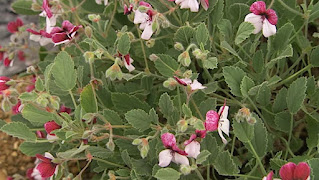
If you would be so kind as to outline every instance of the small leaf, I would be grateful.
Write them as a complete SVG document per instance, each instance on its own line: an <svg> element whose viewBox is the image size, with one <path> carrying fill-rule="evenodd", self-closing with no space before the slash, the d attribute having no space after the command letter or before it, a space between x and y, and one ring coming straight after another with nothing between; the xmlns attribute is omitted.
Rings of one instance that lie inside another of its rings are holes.
<svg viewBox="0 0 319 180"><path fill-rule="evenodd" d="M19 137L17 138L23 139L30 142L35 142L37 138L36 137L35 133L34 133L24 124L20 122L13 122L5 125L1 128L1 132L2 131L14 137Z"/></svg>
<svg viewBox="0 0 319 180"><path fill-rule="evenodd" d="M264 106L267 106L270 102L271 95L271 91L267 84L268 83L263 83L259 89L257 94L256 101L260 104Z"/></svg>
<svg viewBox="0 0 319 180"><path fill-rule="evenodd" d="M317 179L319 176L319 158L312 158L314 159L310 159L308 162L309 165L311 169L311 179Z"/></svg>
<svg viewBox="0 0 319 180"><path fill-rule="evenodd" d="M141 132L146 130L150 128L151 122L148 114L144 111L140 109L135 109L130 111L125 114L125 118L128 122L130 124L135 128L139 130Z"/></svg>
<svg viewBox="0 0 319 180"><path fill-rule="evenodd" d="M40 13L38 12L36 12L32 10L32 3L34 2L27 0L20 0L13 2L11 5L12 9L16 12L15 13L23 15L36 15Z"/></svg>
<svg viewBox="0 0 319 180"><path fill-rule="evenodd" d="M241 82L240 87L241 95L242 93L243 97L248 97L249 95L248 96L248 92L253 86L254 88L255 84L253 80L247 76L244 76L244 77Z"/></svg>
<svg viewBox="0 0 319 180"><path fill-rule="evenodd" d="M51 143L36 143L28 142L24 142L19 146L19 150L24 154L28 156L35 156L37 154L43 154L51 150L53 144Z"/></svg>
<svg viewBox="0 0 319 180"><path fill-rule="evenodd" d="M180 178L181 174L182 173L180 173L174 169L170 168L163 168L159 169L156 173L154 177L160 180L178 180Z"/></svg>
<svg viewBox="0 0 319 180"><path fill-rule="evenodd" d="M190 43L190 39L194 36L192 35L196 32L195 31L192 27L187 26L183 26L179 28L174 35L174 41L182 43L184 46L185 47L189 45Z"/></svg>
<svg viewBox="0 0 319 180"><path fill-rule="evenodd" d="M178 70L178 66L179 66L176 60L171 57L171 56L163 54L156 54L159 58L154 62L155 64L156 69L160 72L159 73L166 77L172 77L174 76L176 71Z"/></svg>
<svg viewBox="0 0 319 180"><path fill-rule="evenodd" d="M308 149L314 148L317 147L318 143L319 125L319 123L311 118L306 118L307 122L307 127L308 137L306 142L307 142Z"/></svg>
<svg viewBox="0 0 319 180"><path fill-rule="evenodd" d="M290 130L291 116L289 112L285 111L280 113L279 113L275 115L275 123L278 129L278 130L288 133Z"/></svg>
<svg viewBox="0 0 319 180"><path fill-rule="evenodd" d="M97 100L95 96L94 95L93 88L90 84L86 86L85 86L82 91L80 97L81 97L80 100L82 108L84 109L86 113L93 113L97 112L98 109L97 104Z"/></svg>
<svg viewBox="0 0 319 180"><path fill-rule="evenodd" d="M206 160L210 155L211 154L208 150L204 150L202 151L201 151L199 155L198 155L196 160L196 164L202 164L205 160L206 162Z"/></svg>
<svg viewBox="0 0 319 180"><path fill-rule="evenodd" d="M35 87L37 91L44 91L44 85L42 79L38 77L35 84Z"/></svg>
<svg viewBox="0 0 319 180"><path fill-rule="evenodd" d="M239 170L237 166L232 158L232 157L228 151L224 151L224 152L219 153L216 159L214 164L213 164L215 168L220 175L233 175L239 173Z"/></svg>
<svg viewBox="0 0 319 180"><path fill-rule="evenodd" d="M20 93L19 99L23 101L35 101L37 99L38 95L37 93L33 92L25 92L21 94Z"/></svg>
<svg viewBox="0 0 319 180"><path fill-rule="evenodd" d="M215 25L217 25L223 16L224 4L224 0L218 0L216 7L213 9L211 17L215 17L210 20L212 20L212 24Z"/></svg>
<svg viewBox="0 0 319 180"><path fill-rule="evenodd" d="M287 104L289 111L293 114L297 113L301 106L306 96L306 92L307 86L306 88L307 80L305 77L301 77L294 81L290 86L287 93Z"/></svg>
<svg viewBox="0 0 319 180"><path fill-rule="evenodd" d="M159 105L158 103L161 112L162 112L164 117L169 120L169 124L174 125L175 125L175 124L178 120L175 122L175 119L172 119L174 115L174 111L175 109L173 103L173 102L170 97L167 93L163 93L160 98L159 101Z"/></svg>
<svg viewBox="0 0 319 180"><path fill-rule="evenodd" d="M294 33L294 28L293 24L292 24L288 22L289 23L287 23L278 29L278 31L274 37L273 44L273 49L278 52L280 52L286 48L289 42L289 39L292 33L293 31Z"/></svg>
<svg viewBox="0 0 319 180"><path fill-rule="evenodd" d="M319 54L319 46L318 46L312 50L310 58L311 65L313 65L315 67L319 67L319 58L318 60ZM318 12L319 14L319 11Z"/></svg>
<svg viewBox="0 0 319 180"><path fill-rule="evenodd" d="M252 23L246 22L242 22L239 27L237 32L235 40L235 44L237 45L241 43L250 36L253 32L255 28Z"/></svg>
<svg viewBox="0 0 319 180"><path fill-rule="evenodd" d="M288 162L287 161L277 158L274 158L270 159L270 164L272 169L274 170L278 170L284 165Z"/></svg>
<svg viewBox="0 0 319 180"><path fill-rule="evenodd" d="M221 47L225 49L229 52L235 56L240 60L243 61L242 59L238 54L226 41L222 41L221 43Z"/></svg>
<svg viewBox="0 0 319 180"><path fill-rule="evenodd" d="M133 109L141 109L147 112L151 109L149 105L144 101L143 101L132 95L130 95L123 93L112 93L111 96L112 101L117 111L121 111L126 112Z"/></svg>
<svg viewBox="0 0 319 180"><path fill-rule="evenodd" d="M273 107L272 108L275 113L281 112L282 111L287 108L287 104L286 100L287 96L287 90L284 86L278 93L274 101Z"/></svg>
<svg viewBox="0 0 319 180"><path fill-rule="evenodd" d="M118 114L118 113L112 110L108 109L104 109L103 111L103 115L106 119L107 121L113 125L123 125L123 121L122 120Z"/></svg>
<svg viewBox="0 0 319 180"><path fill-rule="evenodd" d="M215 57L211 57L207 59L202 61L203 63L203 67L207 69L213 69L217 68L218 63L218 59Z"/></svg>
<svg viewBox="0 0 319 180"><path fill-rule="evenodd" d="M119 52L123 55L125 55L129 54L130 47L131 41L130 43L130 39L127 33L123 34L120 38L118 42L117 48Z"/></svg>
<svg viewBox="0 0 319 180"><path fill-rule="evenodd" d="M264 67L264 61L263 54L261 50L259 50L254 54L253 59L253 67L256 73L261 73Z"/></svg>
<svg viewBox="0 0 319 180"><path fill-rule="evenodd" d="M252 140L254 136L254 127L255 126L251 125L245 121L245 122L238 123L237 121L233 121L233 131L236 136L240 141L244 142L248 142Z"/></svg>
<svg viewBox="0 0 319 180"><path fill-rule="evenodd" d="M269 61L266 65L266 66L268 69L272 68L275 63L284 58L288 57L292 57L293 55L293 49L291 44L289 44L277 57Z"/></svg>
<svg viewBox="0 0 319 180"><path fill-rule="evenodd" d="M218 146L216 138L211 136L212 135L207 134L206 136L201 143L201 150L204 151L208 150L210 153L210 154L206 159L205 161L200 164L205 165L206 165L214 163L216 158L218 157L215 155L220 153L220 151L219 146Z"/></svg>
<svg viewBox="0 0 319 180"><path fill-rule="evenodd" d="M243 70L237 67L229 66L225 67L223 67L223 74L225 78L226 83L227 83L231 90L231 93L235 95L236 96L240 97L242 96L240 88L240 85L242 80L246 74Z"/></svg>
<svg viewBox="0 0 319 180"><path fill-rule="evenodd" d="M50 113L46 111L38 109L38 108L31 104L26 104L28 105L25 105L22 111L22 116L26 119L30 121L30 122L34 124L38 124L42 125L47 122L52 120L53 119L52 113Z"/></svg>
<svg viewBox="0 0 319 180"><path fill-rule="evenodd" d="M202 23L197 27L196 32L196 38L198 45L201 45L201 43L205 46L207 41L209 37L208 29L207 28L205 24L206 23Z"/></svg>
<svg viewBox="0 0 319 180"><path fill-rule="evenodd" d="M192 117L192 112L190 108L185 104L183 104L182 108L183 114L187 117Z"/></svg>
<svg viewBox="0 0 319 180"><path fill-rule="evenodd" d="M61 51L56 57L54 61L54 64L52 68L52 73L55 79L56 85L65 91L68 91L73 89L76 83L77 77L76 72L74 68L74 63L71 57L67 52L63 51Z"/></svg>
<svg viewBox="0 0 319 180"><path fill-rule="evenodd" d="M131 159L132 165L132 169L134 170L136 174L143 176L147 176L151 175L152 169L152 168L147 162L147 160L141 159L135 160L137 159Z"/></svg>

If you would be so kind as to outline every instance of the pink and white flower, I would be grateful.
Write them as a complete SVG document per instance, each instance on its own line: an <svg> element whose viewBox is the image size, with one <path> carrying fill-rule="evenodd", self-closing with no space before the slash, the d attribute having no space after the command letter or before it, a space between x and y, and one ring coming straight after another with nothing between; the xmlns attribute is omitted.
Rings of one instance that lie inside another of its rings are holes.
<svg viewBox="0 0 319 180"><path fill-rule="evenodd" d="M96 0L95 1L96 3L101 5L102 4L102 0ZM108 4L108 0L103 0L104 1L104 5L107 6Z"/></svg>
<svg viewBox="0 0 319 180"><path fill-rule="evenodd" d="M47 139L49 140L53 140L51 141L58 139L58 137L53 133L51 132L53 131L61 128L60 124L59 126L55 121L48 121L50 122L46 122L44 125L44 127L47 133Z"/></svg>
<svg viewBox="0 0 319 180"><path fill-rule="evenodd" d="M295 163L289 162L281 167L279 173L282 180L310 180L310 168L308 164L304 162L302 162L297 165Z"/></svg>
<svg viewBox="0 0 319 180"><path fill-rule="evenodd" d="M42 178L42 177L39 170L35 168L31 168L27 170L26 175L28 179L33 180L43 180L46 178Z"/></svg>
<svg viewBox="0 0 319 180"><path fill-rule="evenodd" d="M199 4L201 3L203 8L206 10L209 8L209 0L200 0L200 2L197 1L199 0L175 0L175 2L176 4L180 5L180 8L183 9L190 9L192 13L193 12L198 12L199 10ZM170 1L174 1L174 0L168 0Z"/></svg>
<svg viewBox="0 0 319 180"><path fill-rule="evenodd" d="M159 166L164 167L168 166L172 160L175 164L180 164L189 165L189 161L187 157L184 155L187 155L188 154L184 151L178 148L178 147L176 144L176 139L174 135L170 133L163 133L161 137L163 145L167 148L159 153Z"/></svg>
<svg viewBox="0 0 319 180"><path fill-rule="evenodd" d="M23 108L23 103L22 105L20 99L17 104L13 106L12 107L12 114L17 114L21 112Z"/></svg>
<svg viewBox="0 0 319 180"><path fill-rule="evenodd" d="M129 8L125 3L124 8L124 15L128 15L132 13L131 12L133 11L133 5L131 4L130 3Z"/></svg>
<svg viewBox="0 0 319 180"><path fill-rule="evenodd" d="M129 72L133 71L134 69L135 71L135 67L131 64L135 61L130 57L130 54L125 55L123 56L122 54L118 53L118 57L119 55L120 59L121 57L124 63L124 65Z"/></svg>
<svg viewBox="0 0 319 180"><path fill-rule="evenodd" d="M60 113L64 112L68 114L70 114L72 111L72 109L65 106L66 105L61 105L60 109Z"/></svg>
<svg viewBox="0 0 319 180"><path fill-rule="evenodd" d="M0 92L9 88L10 86L6 84L7 82L11 80L11 79L5 76L0 76Z"/></svg>
<svg viewBox="0 0 319 180"><path fill-rule="evenodd" d="M32 40L40 43L41 46L44 46L50 43L53 43L52 38L51 40L52 36L52 35L43 30L38 31L40 32L31 29L27 29L27 31L31 33L30 38Z"/></svg>
<svg viewBox="0 0 319 180"><path fill-rule="evenodd" d="M72 40L75 36L77 32L82 26L75 26L67 20L66 20L62 22L62 27L53 27L50 33L51 36L52 34L52 41L53 41L55 45L64 44L62 43L67 43Z"/></svg>
<svg viewBox="0 0 319 180"><path fill-rule="evenodd" d="M196 159L197 157L200 153L200 144L197 140L196 142L196 138L205 138L207 130L197 130L194 132L196 133L191 135L190 139L184 142L185 147L185 151L188 155L186 156L191 157Z"/></svg>
<svg viewBox="0 0 319 180"><path fill-rule="evenodd" d="M56 20L58 17L62 12L62 8L59 7L61 6L53 6L53 7L49 4L49 0L43 0L42 9L44 10L39 15L43 17L46 17L46 32L49 33L52 29L52 27L56 25Z"/></svg>
<svg viewBox="0 0 319 180"><path fill-rule="evenodd" d="M275 34L276 32L276 26L278 19L276 12L272 9L266 9L266 5L265 2L261 1L256 1L258 2L254 2L250 7L250 11L253 12L247 15L246 16L244 21L252 23L254 25L255 29L253 32L255 34L259 33L262 29L264 37L268 37Z"/></svg>
<svg viewBox="0 0 319 180"><path fill-rule="evenodd" d="M58 169L57 166L59 165L51 161L55 158L50 154L51 153L46 152L44 156L40 154L36 154L36 157L41 161L36 165L35 169L39 171L37 172L38 171L33 170L34 176L38 175L38 172L39 172L42 178L48 178L52 176L57 173ZM32 177L32 174L31 175Z"/></svg>
<svg viewBox="0 0 319 180"><path fill-rule="evenodd" d="M14 33L19 31L19 27L23 26L23 21L19 18L17 18L16 21L9 22L7 26L7 28L10 33Z"/></svg>
<svg viewBox="0 0 319 180"><path fill-rule="evenodd" d="M144 31L143 32L141 35L141 38L147 40L149 40L156 29L157 28L153 28L154 21L155 11L152 10L152 6L150 4L143 1L142 0L139 4L140 8L145 9L146 9L146 12L141 12L138 8L135 12L134 20L134 24L140 24L139 28Z"/></svg>
<svg viewBox="0 0 319 180"><path fill-rule="evenodd" d="M261 180L281 180L277 178L273 178L274 173L273 172L272 170L267 176L263 177L263 179Z"/></svg>
<svg viewBox="0 0 319 180"><path fill-rule="evenodd" d="M219 135L221 138L224 144L227 144L227 141L223 135L223 131L228 137L229 135L229 131L230 123L228 119L227 119L229 107L224 105L220 108L218 113L215 111L211 110L206 113L205 128L208 131L213 131L217 130Z"/></svg>
<svg viewBox="0 0 319 180"><path fill-rule="evenodd" d="M200 89L205 89L206 87L207 86L203 86L199 81L198 83L197 79L193 80L193 81L190 79L189 78L181 79L176 76L174 76L175 80L180 84L184 86L188 86L188 85L190 86L192 91L194 91Z"/></svg>

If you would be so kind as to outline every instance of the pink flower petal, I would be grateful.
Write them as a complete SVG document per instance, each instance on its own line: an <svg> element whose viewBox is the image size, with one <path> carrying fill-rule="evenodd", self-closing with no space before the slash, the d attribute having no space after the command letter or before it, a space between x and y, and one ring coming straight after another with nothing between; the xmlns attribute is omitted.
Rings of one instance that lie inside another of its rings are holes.
<svg viewBox="0 0 319 180"><path fill-rule="evenodd" d="M258 2L254 2L250 7L250 11L255 14L258 15L262 14L266 12L266 5L264 1L256 1Z"/></svg>
<svg viewBox="0 0 319 180"><path fill-rule="evenodd" d="M48 0L43 0L42 8L43 8L46 13L47 17L51 18L53 16L49 6L49 4Z"/></svg>
<svg viewBox="0 0 319 180"><path fill-rule="evenodd" d="M7 57L8 58L5 58L3 63L5 67L6 67L10 66L11 62L13 61L11 60Z"/></svg>
<svg viewBox="0 0 319 180"><path fill-rule="evenodd" d="M268 20L272 25L276 25L278 20L278 17L276 13L273 9L268 9L266 12L266 17Z"/></svg>
<svg viewBox="0 0 319 180"><path fill-rule="evenodd" d="M6 85L7 82L10 81L10 78L9 78L5 76L0 76L0 91L2 91L7 89L11 86Z"/></svg>
<svg viewBox="0 0 319 180"><path fill-rule="evenodd" d="M139 6L144 6L148 8L149 8L153 7L148 3L143 1L140 1L139 4Z"/></svg>
<svg viewBox="0 0 319 180"><path fill-rule="evenodd" d="M51 132L57 129L59 129L62 127L59 125L54 121L50 121L44 124L45 131L46 129L47 134L54 135L56 135L51 133Z"/></svg>
<svg viewBox="0 0 319 180"><path fill-rule="evenodd" d="M209 6L209 0L201 0L201 4L205 10L208 10Z"/></svg>
<svg viewBox="0 0 319 180"><path fill-rule="evenodd" d="M161 135L161 139L163 144L166 148L171 148L175 146L176 146L176 140L174 135L170 133L165 133Z"/></svg>
<svg viewBox="0 0 319 180"><path fill-rule="evenodd" d="M71 32L75 26L70 22L70 21L67 20L63 21L62 26L63 29L69 31L67 32Z"/></svg>
<svg viewBox="0 0 319 180"><path fill-rule="evenodd" d="M265 180L273 180L273 174L274 174L272 170L267 176Z"/></svg>
<svg viewBox="0 0 319 180"><path fill-rule="evenodd" d="M296 167L294 171L294 179L302 180L306 180L310 175L310 168L308 164L304 162L300 162L302 163L299 163Z"/></svg>
<svg viewBox="0 0 319 180"><path fill-rule="evenodd" d="M63 112L65 112L69 114L71 113L72 109L65 106L66 105L61 105L60 109L60 113Z"/></svg>
<svg viewBox="0 0 319 180"><path fill-rule="evenodd" d="M40 173L43 178L48 178L52 176L54 174L57 164L51 163L42 162L38 164L36 168L37 169L38 169Z"/></svg>
<svg viewBox="0 0 319 180"><path fill-rule="evenodd" d="M282 179L283 180L293 180L294 178L293 179L295 168L296 168L296 164L295 164L291 162L290 162L286 164L281 167L279 172L280 176Z"/></svg>
<svg viewBox="0 0 319 180"><path fill-rule="evenodd" d="M211 110L206 113L205 128L208 131L214 131L218 129L219 116L217 112L212 110Z"/></svg>
<svg viewBox="0 0 319 180"><path fill-rule="evenodd" d="M20 50L19 52L18 50L18 58L20 61L24 61L25 60L25 56L24 52Z"/></svg>
<svg viewBox="0 0 319 180"><path fill-rule="evenodd" d="M68 38L67 33L56 33L52 35L52 41L55 43L64 42L62 41L69 40L69 36Z"/></svg>

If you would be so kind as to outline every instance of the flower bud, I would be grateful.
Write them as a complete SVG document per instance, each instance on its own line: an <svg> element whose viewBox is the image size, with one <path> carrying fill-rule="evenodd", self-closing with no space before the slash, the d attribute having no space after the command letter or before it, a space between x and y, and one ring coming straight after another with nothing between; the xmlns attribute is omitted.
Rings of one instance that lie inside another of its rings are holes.
<svg viewBox="0 0 319 180"><path fill-rule="evenodd" d="M184 78L189 78L189 80L192 76L192 71L190 70L188 70L184 72L183 75Z"/></svg>
<svg viewBox="0 0 319 180"><path fill-rule="evenodd" d="M106 147L111 151L114 151L115 147L115 143L114 145L113 139L110 138L107 144L106 143Z"/></svg>
<svg viewBox="0 0 319 180"><path fill-rule="evenodd" d="M191 126L193 126L199 121L201 121L199 119L193 116L194 117L192 117L187 120Z"/></svg>
<svg viewBox="0 0 319 180"><path fill-rule="evenodd" d="M160 58L156 55L155 54L151 54L149 57L150 60L154 62L158 59Z"/></svg>
<svg viewBox="0 0 319 180"><path fill-rule="evenodd" d="M134 139L132 143L134 145L138 145L142 143L142 140L137 138L138 139Z"/></svg>
<svg viewBox="0 0 319 180"><path fill-rule="evenodd" d="M149 145L148 144L146 145L141 147L140 152L141 157L144 159L146 157L147 157L149 150Z"/></svg>
<svg viewBox="0 0 319 180"><path fill-rule="evenodd" d="M145 43L148 48L152 48L155 44L155 39L150 39L151 40L147 40Z"/></svg>
<svg viewBox="0 0 319 180"><path fill-rule="evenodd" d="M85 29L85 33L88 38L91 38L93 33L93 31L91 27L90 26L86 26Z"/></svg>
<svg viewBox="0 0 319 180"><path fill-rule="evenodd" d="M191 170L192 170L191 166L183 164L182 163L180 167L180 172L184 175L186 175L190 174Z"/></svg>
<svg viewBox="0 0 319 180"><path fill-rule="evenodd" d="M104 52L104 50L100 48L95 51L94 52L95 55L100 59L101 59Z"/></svg>
<svg viewBox="0 0 319 180"><path fill-rule="evenodd" d="M182 44L178 42L177 41L174 45L174 48L179 51L184 51L184 48Z"/></svg>
<svg viewBox="0 0 319 180"><path fill-rule="evenodd" d="M252 117L247 118L246 120L249 124L254 125L256 122L257 121L256 118L251 116Z"/></svg>
<svg viewBox="0 0 319 180"><path fill-rule="evenodd" d="M166 89L167 88L171 90L174 90L178 84L176 80L173 78L169 78L168 80L164 81L163 85Z"/></svg>
<svg viewBox="0 0 319 180"><path fill-rule="evenodd" d="M239 110L235 115L235 118L239 123L245 121L246 119L247 123L251 117L251 114L249 109L245 107L240 109ZM253 120L252 121L253 123Z"/></svg>
<svg viewBox="0 0 319 180"><path fill-rule="evenodd" d="M18 101L17 97L11 96L8 98L8 100L10 103L10 104L14 105L18 103Z"/></svg>
<svg viewBox="0 0 319 180"><path fill-rule="evenodd" d="M91 130L87 130L83 132L82 139L89 139L92 134L92 131Z"/></svg>
<svg viewBox="0 0 319 180"><path fill-rule="evenodd" d="M196 59L204 60L208 59L207 58L208 51L204 51L204 52L197 48L192 52Z"/></svg>
<svg viewBox="0 0 319 180"><path fill-rule="evenodd" d="M89 20L93 22L97 22L100 21L101 18L100 15L93 14L89 14L88 16Z"/></svg>
<svg viewBox="0 0 319 180"><path fill-rule="evenodd" d="M109 180L116 180L116 177L114 171L110 171L108 172Z"/></svg>
<svg viewBox="0 0 319 180"><path fill-rule="evenodd" d="M85 59L87 63L93 63L95 55L94 56L94 52L88 51L86 51L83 56L84 56Z"/></svg>
<svg viewBox="0 0 319 180"><path fill-rule="evenodd" d="M1 107L4 112L9 112L11 109L11 105L9 101L7 99L8 98L3 99L2 104L2 106Z"/></svg>
<svg viewBox="0 0 319 180"><path fill-rule="evenodd" d="M48 99L45 98L41 96L40 96L36 99L36 103L43 107L47 107L47 106L49 103Z"/></svg>
<svg viewBox="0 0 319 180"><path fill-rule="evenodd" d="M191 61L189 54L189 52L187 51L185 51L179 55L178 58L178 62L182 62L180 63L184 66L188 66L187 67L190 65Z"/></svg>
<svg viewBox="0 0 319 180"><path fill-rule="evenodd" d="M187 130L188 126L188 122L186 120L182 119L183 120L179 120L177 123L177 127L179 132L185 132Z"/></svg>
<svg viewBox="0 0 319 180"><path fill-rule="evenodd" d="M115 63L107 70L106 71L105 76L106 74L106 78L110 78L112 81L116 79L121 80L123 78L123 74L118 64L116 63Z"/></svg>

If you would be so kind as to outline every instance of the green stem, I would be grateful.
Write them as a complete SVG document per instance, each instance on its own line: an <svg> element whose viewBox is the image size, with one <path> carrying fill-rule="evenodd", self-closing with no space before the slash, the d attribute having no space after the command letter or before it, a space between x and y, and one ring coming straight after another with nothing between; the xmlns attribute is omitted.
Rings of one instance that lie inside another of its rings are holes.
<svg viewBox="0 0 319 180"><path fill-rule="evenodd" d="M195 171L197 175L200 180L205 180L201 174L198 169L195 169Z"/></svg>
<svg viewBox="0 0 319 180"><path fill-rule="evenodd" d="M293 127L293 123L294 125L293 120L293 114L290 114L291 118L290 119L290 129L289 133L287 147L288 145L287 149L291 149L290 148L290 143L292 135ZM285 154L285 159L287 159L288 154L288 150L287 150Z"/></svg>
<svg viewBox="0 0 319 180"><path fill-rule="evenodd" d="M210 165L208 165L207 168L207 172L206 177L207 175L206 179L209 180L210 180Z"/></svg>
<svg viewBox="0 0 319 180"><path fill-rule="evenodd" d="M252 151L256 159L256 160L260 167L262 171L263 175L267 175L267 173L262 163L260 158L254 148L250 141L248 141L248 146L249 144L250 148Z"/></svg>
<svg viewBox="0 0 319 180"><path fill-rule="evenodd" d="M294 9L285 4L282 0L277 0L278 2L288 10L295 14L303 17L305 15L303 14L298 11L297 11Z"/></svg>
<svg viewBox="0 0 319 180"><path fill-rule="evenodd" d="M114 1L114 7L109 23L108 21L108 25L107 28L105 32L106 38L108 35L108 33L111 27L112 23L114 19L115 14L117 9L117 1Z"/></svg>
<svg viewBox="0 0 319 180"><path fill-rule="evenodd" d="M77 106L77 105L73 94L71 90L68 91L72 99L72 101L75 109Z"/></svg>
<svg viewBox="0 0 319 180"><path fill-rule="evenodd" d="M94 157L91 159L98 161L108 164L114 166L121 168L123 168L127 169L127 167L121 165L108 161L106 161L106 160L95 157Z"/></svg>
<svg viewBox="0 0 319 180"><path fill-rule="evenodd" d="M312 65L310 64L308 65L299 71L295 73L289 77L274 85L276 86L272 87L273 88L279 87L280 86L288 82L297 77L301 74L305 72L305 71L309 71L307 70L312 68Z"/></svg>

